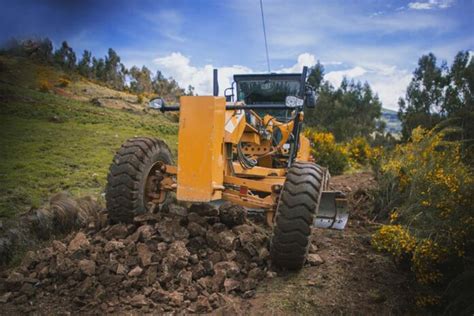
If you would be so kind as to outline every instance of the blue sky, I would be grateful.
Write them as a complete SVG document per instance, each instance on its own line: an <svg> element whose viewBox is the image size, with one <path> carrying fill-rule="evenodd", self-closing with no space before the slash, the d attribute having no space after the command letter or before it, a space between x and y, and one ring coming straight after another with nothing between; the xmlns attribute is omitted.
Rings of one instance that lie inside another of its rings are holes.
<svg viewBox="0 0 474 316"><path fill-rule="evenodd" d="M265 72L266 68L265 54L259 4L258 0L212 1L156 0L103 0L18 0L12 1L0 0L0 42L12 37L49 36L56 45L66 39L79 55L85 49L90 49L97 56L104 56L109 47L115 48L127 66L145 65L153 70L161 69L165 75L174 77L182 86L193 85L200 94L211 93L211 73L213 66L220 69L221 88L229 84L233 73ZM337 86L343 76L369 82L380 97L385 107L396 109L397 98L403 94L419 57L429 51L450 63L458 50L474 50L474 0L423 0L393 1L371 0L348 1L284 0L263 0L272 71L279 72L300 71L303 65L311 66L319 59L325 66L328 80Z"/></svg>

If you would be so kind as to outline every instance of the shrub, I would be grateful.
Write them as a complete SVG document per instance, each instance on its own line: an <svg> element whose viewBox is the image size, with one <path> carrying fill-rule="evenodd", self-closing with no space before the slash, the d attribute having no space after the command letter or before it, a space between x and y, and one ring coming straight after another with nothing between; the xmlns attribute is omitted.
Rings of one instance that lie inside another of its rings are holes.
<svg viewBox="0 0 474 316"><path fill-rule="evenodd" d="M434 289L446 284L456 275L462 273L464 263L472 260L470 251L474 234L474 182L471 171L461 160L461 143L453 141L447 141L445 136L449 131L434 132L418 128L413 131L410 143L398 145L391 156L383 160L378 177L381 194L385 196L381 207L392 208L390 224L382 226L375 234L372 241L375 248L391 253L399 263L405 257L419 284L431 288L431 293L416 300L418 304L424 306L440 302Z"/></svg>
<svg viewBox="0 0 474 316"><path fill-rule="evenodd" d="M59 81L58 86L64 88L65 88L70 85L71 82L72 81L67 78L63 77L59 79Z"/></svg>
<svg viewBox="0 0 474 316"><path fill-rule="evenodd" d="M142 94L138 94L137 97L137 103L142 104L144 100L144 96Z"/></svg>
<svg viewBox="0 0 474 316"><path fill-rule="evenodd" d="M45 80L41 80L39 83L39 89L41 92L45 92L45 93L50 91L52 89L52 85L48 82L50 81Z"/></svg>
<svg viewBox="0 0 474 316"><path fill-rule="evenodd" d="M332 175L342 174L348 166L348 156L343 146L335 142L335 139L332 133L320 132L315 132L308 129L305 133L310 140L312 144L311 153L315 160L315 162L322 166L327 167Z"/></svg>
<svg viewBox="0 0 474 316"><path fill-rule="evenodd" d="M366 139L362 137L355 137L348 142L345 146L346 151L349 159L350 164L355 167L365 165L367 164L371 155L371 148L368 143Z"/></svg>

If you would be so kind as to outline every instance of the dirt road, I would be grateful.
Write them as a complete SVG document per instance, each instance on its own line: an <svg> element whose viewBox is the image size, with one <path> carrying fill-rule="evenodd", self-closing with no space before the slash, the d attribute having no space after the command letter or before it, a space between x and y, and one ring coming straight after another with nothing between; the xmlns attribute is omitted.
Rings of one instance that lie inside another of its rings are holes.
<svg viewBox="0 0 474 316"><path fill-rule="evenodd" d="M313 229L313 245L317 247L317 253L325 263L315 266L307 266L299 273L288 274L265 280L258 289L256 297L248 302L247 311L254 314L286 314L339 315L343 314L370 315L404 314L412 312L411 299L412 294L407 277L398 270L390 258L373 250L370 244L370 237L379 224L367 221L367 204L365 192L373 186L373 180L369 173L346 175L332 178L331 186L349 194L351 199L352 214L348 225L344 231Z"/></svg>

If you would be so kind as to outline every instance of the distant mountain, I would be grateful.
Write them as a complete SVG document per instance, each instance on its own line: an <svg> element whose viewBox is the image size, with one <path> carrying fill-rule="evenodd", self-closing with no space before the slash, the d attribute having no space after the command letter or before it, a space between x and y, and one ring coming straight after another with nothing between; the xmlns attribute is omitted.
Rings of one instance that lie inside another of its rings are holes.
<svg viewBox="0 0 474 316"><path fill-rule="evenodd" d="M386 122L386 127L384 131L389 132L393 135L400 134L402 129L401 125L401 121L399 119L396 111L384 108L382 108L382 120Z"/></svg>

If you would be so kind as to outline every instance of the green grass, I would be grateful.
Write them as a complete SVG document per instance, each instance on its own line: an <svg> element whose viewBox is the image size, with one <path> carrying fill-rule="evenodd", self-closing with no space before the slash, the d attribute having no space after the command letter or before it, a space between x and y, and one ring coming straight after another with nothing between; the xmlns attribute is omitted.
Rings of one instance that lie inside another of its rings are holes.
<svg viewBox="0 0 474 316"><path fill-rule="evenodd" d="M161 138L168 143L175 155L178 125L160 114L133 113L121 110L108 109L92 105L88 102L78 101L51 93L39 92L30 86L12 85L4 78L0 78L0 144L0 217L10 217L31 207L38 207L45 203L52 193L66 190L77 196L90 195L98 196L103 192L106 182L106 175L114 153L126 139L136 136L148 136Z"/></svg>

